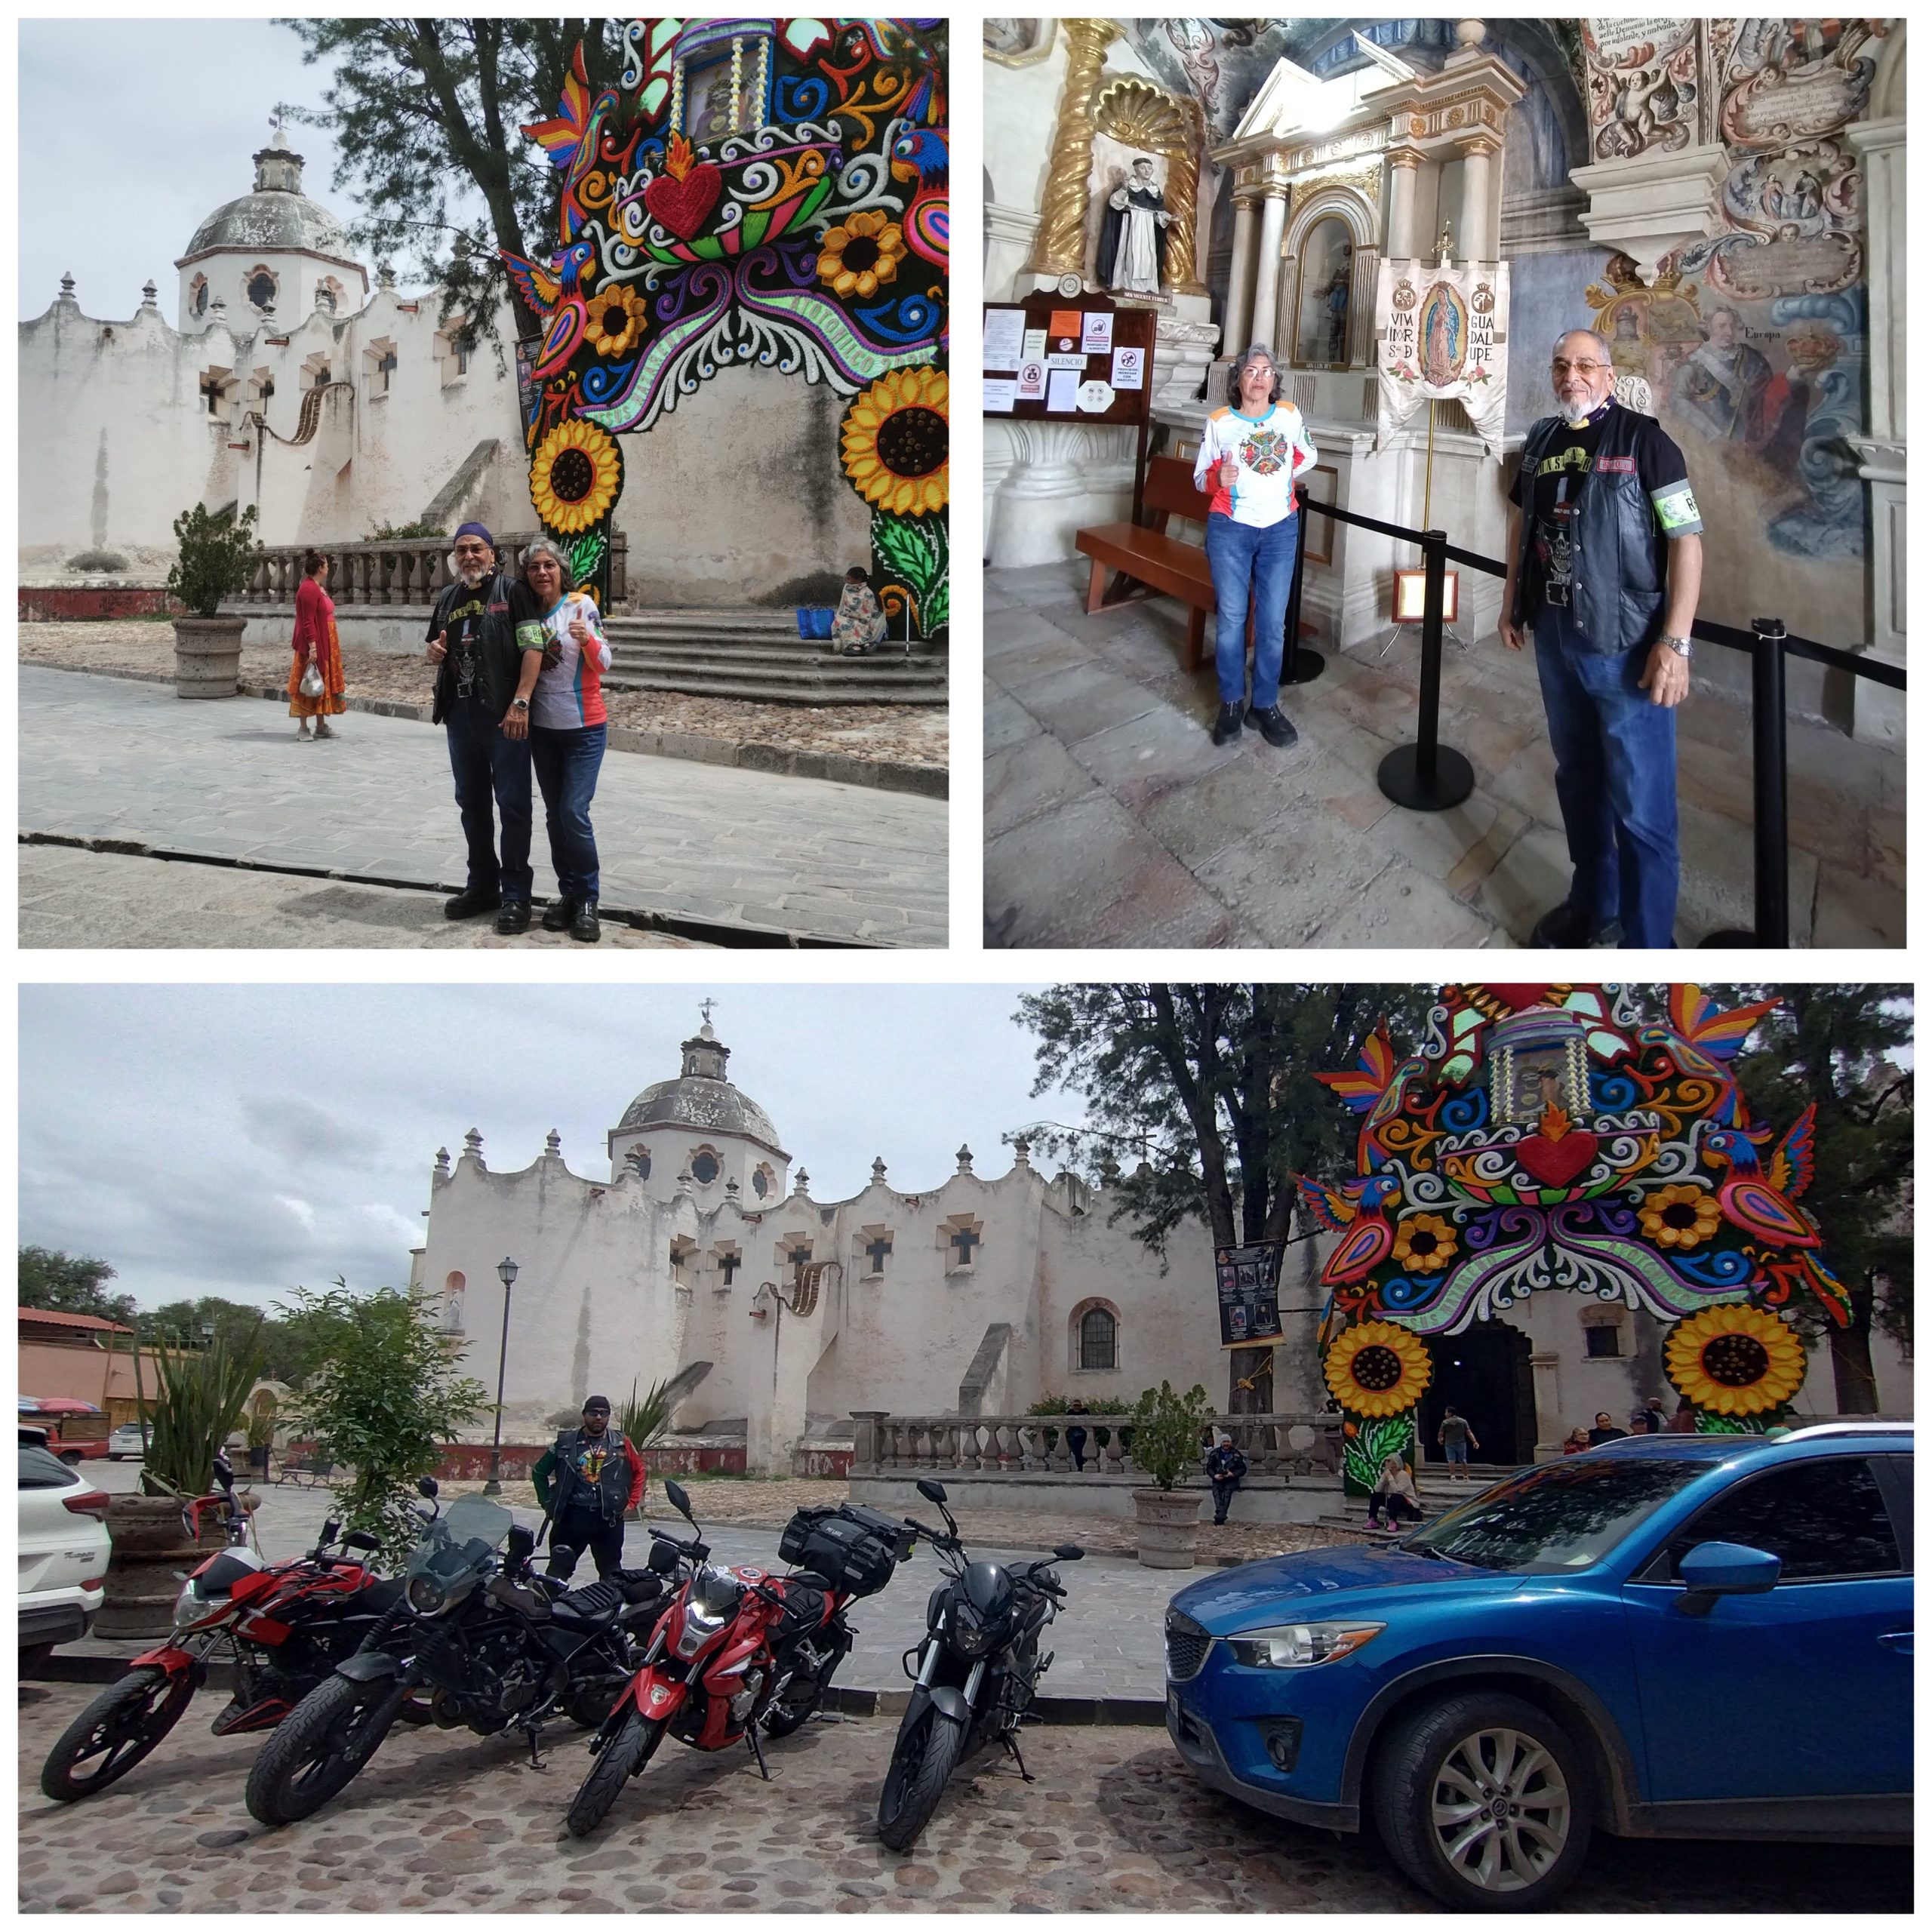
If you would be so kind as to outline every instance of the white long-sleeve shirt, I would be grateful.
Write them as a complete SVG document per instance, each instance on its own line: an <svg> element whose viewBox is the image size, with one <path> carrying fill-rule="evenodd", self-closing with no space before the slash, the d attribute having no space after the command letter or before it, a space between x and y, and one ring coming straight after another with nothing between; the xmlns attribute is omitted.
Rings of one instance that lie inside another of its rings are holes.
<svg viewBox="0 0 1932 1932"><path fill-rule="evenodd" d="M1247 417L1230 407L1216 410L1208 420L1194 470L1196 487L1213 494L1212 510L1227 515L1238 523L1266 528L1294 513L1290 486L1296 475L1316 461L1317 454L1300 413L1293 405L1277 402L1261 418ZM1219 484L1219 465L1232 454L1242 466L1237 481L1230 488Z"/></svg>

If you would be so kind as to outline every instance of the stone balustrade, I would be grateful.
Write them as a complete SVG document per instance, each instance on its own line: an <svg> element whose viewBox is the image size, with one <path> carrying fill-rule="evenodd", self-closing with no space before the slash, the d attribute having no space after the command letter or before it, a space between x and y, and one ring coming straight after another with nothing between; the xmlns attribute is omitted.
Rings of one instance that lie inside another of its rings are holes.
<svg viewBox="0 0 1932 1932"><path fill-rule="evenodd" d="M1131 1454L1132 1417L1121 1413L1067 1416L918 1417L853 1411L857 1427L851 1473L855 1477L972 1473L981 1475L1063 1475L1075 1478L1145 1477ZM1211 1427L1228 1433L1248 1463L1250 1477L1331 1476L1340 1469L1343 1423L1337 1414L1270 1414L1215 1417ZM1076 1469L1066 1435L1072 1426L1086 1430L1081 1469Z"/></svg>
<svg viewBox="0 0 1932 1932"><path fill-rule="evenodd" d="M303 559L311 547L330 559L328 590L338 611L397 605L426 610L452 580L448 561L451 539L446 537L270 546L263 549L248 588L223 607L232 610L262 605L292 607L303 574ZM626 595L627 540L620 532L613 538L611 597L614 605ZM535 540L535 532L521 532L498 538L498 558L511 571L519 568L524 547Z"/></svg>

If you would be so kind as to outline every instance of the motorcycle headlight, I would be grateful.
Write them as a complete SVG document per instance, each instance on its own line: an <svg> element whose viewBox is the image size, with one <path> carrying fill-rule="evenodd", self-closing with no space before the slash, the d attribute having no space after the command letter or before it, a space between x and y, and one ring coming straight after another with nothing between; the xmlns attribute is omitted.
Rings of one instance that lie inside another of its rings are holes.
<svg viewBox="0 0 1932 1932"><path fill-rule="evenodd" d="M949 1641L960 1655L970 1659L980 1657L993 1647L994 1637L983 1625L977 1612L971 1603L957 1603L952 1614Z"/></svg>
<svg viewBox="0 0 1932 1932"><path fill-rule="evenodd" d="M406 1600L411 1611L420 1616L433 1616L443 1607L445 1592L439 1584L427 1576L420 1575L409 1581L405 1594Z"/></svg>
<svg viewBox="0 0 1932 1932"><path fill-rule="evenodd" d="M199 1620L207 1614L208 1607L208 1600L199 1594L193 1580L190 1579L183 1586L175 1601L173 1615L174 1627L180 1629Z"/></svg>
<svg viewBox="0 0 1932 1932"><path fill-rule="evenodd" d="M1324 1623L1281 1626L1245 1632L1226 1639L1236 1663L1254 1668L1294 1669L1309 1667L1347 1656L1373 1640L1386 1626L1379 1623Z"/></svg>

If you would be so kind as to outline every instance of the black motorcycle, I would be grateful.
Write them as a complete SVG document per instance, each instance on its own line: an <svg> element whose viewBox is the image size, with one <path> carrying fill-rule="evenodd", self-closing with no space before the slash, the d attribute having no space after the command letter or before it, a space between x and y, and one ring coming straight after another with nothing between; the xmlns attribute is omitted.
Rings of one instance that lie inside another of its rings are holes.
<svg viewBox="0 0 1932 1932"><path fill-rule="evenodd" d="M987 1560L968 1561L940 1482L923 1478L916 1484L921 1495L939 1507L947 1527L940 1532L907 1518L908 1526L934 1546L948 1574L928 1598L927 1637L903 1660L915 1684L898 1734L878 1810L878 1836L892 1850L906 1850L916 1841L936 1809L947 1781L961 1760L997 1741L1030 1783L1017 1736L1052 1655L1040 1652L1040 1640L1066 1595L1050 1564L1080 1560L1084 1552L1075 1544L1059 1545L1051 1558L1001 1564Z"/></svg>
<svg viewBox="0 0 1932 1932"><path fill-rule="evenodd" d="M432 1478L418 1485L432 1502L423 1535L403 1574L401 1598L359 1647L285 1719L256 1761L245 1790L248 1809L265 1825L281 1825L308 1817L346 1787L371 1758L408 1702L424 1698L431 1722L491 1737L513 1726L525 1734L534 1764L542 1727L561 1712L580 1724L600 1724L635 1669L638 1646L669 1600L665 1571L623 1571L576 1591L531 1569L535 1537L497 1503L472 1496L436 1512Z"/></svg>

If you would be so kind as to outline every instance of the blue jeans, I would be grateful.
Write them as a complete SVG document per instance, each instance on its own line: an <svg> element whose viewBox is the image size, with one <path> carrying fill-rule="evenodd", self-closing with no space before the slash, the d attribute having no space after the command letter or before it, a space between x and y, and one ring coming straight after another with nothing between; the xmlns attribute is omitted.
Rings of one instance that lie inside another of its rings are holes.
<svg viewBox="0 0 1932 1932"><path fill-rule="evenodd" d="M531 728L531 746L534 774L546 808L546 827L560 896L574 902L597 900L599 889L598 857L589 812L605 748L608 728L602 724L574 728Z"/></svg>
<svg viewBox="0 0 1932 1932"><path fill-rule="evenodd" d="M445 721L456 796L468 849L467 888L500 894L506 899L529 899L534 880L528 858L533 818L530 740L510 739L503 734L498 721L472 703L457 700ZM495 841L492 800L502 828L500 864Z"/></svg>
<svg viewBox="0 0 1932 1932"><path fill-rule="evenodd" d="M1679 872L1675 709L1654 703L1638 685L1648 651L1599 651L1576 627L1571 611L1544 607L1535 619L1537 661L1556 766L1555 785L1574 872L1569 900L1598 925L1620 918L1625 947L1672 947Z"/></svg>
<svg viewBox="0 0 1932 1932"><path fill-rule="evenodd" d="M1254 663L1251 703L1263 711L1277 705L1284 648L1287 604L1292 582L1297 540L1297 521L1293 514L1265 528L1244 525L1219 512L1208 517L1205 544L1217 602L1215 659L1220 698L1226 705L1241 703L1245 685L1246 632L1251 590L1254 609Z"/></svg>

